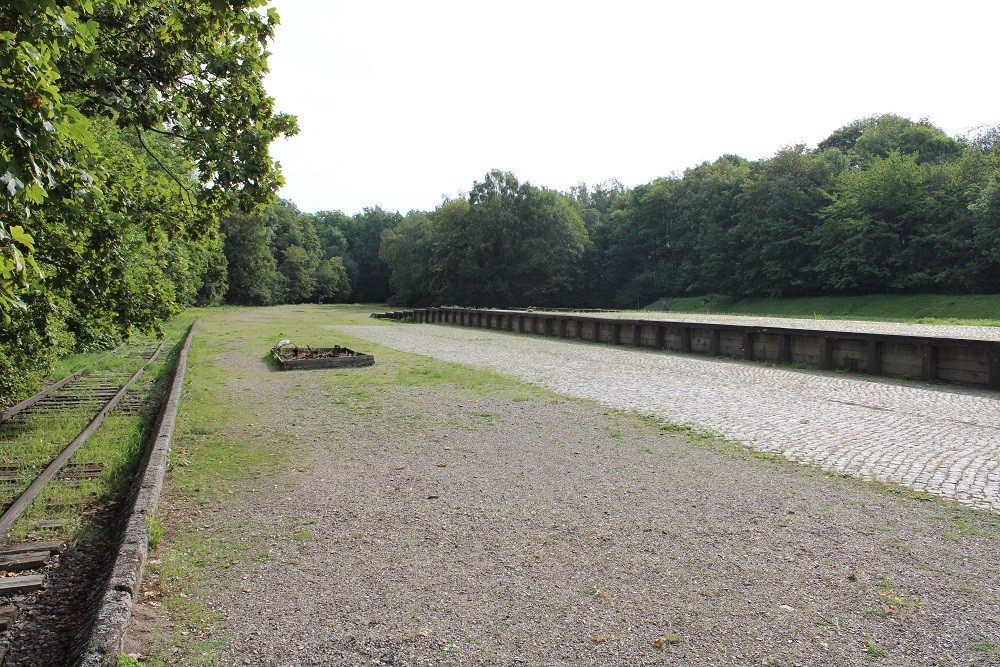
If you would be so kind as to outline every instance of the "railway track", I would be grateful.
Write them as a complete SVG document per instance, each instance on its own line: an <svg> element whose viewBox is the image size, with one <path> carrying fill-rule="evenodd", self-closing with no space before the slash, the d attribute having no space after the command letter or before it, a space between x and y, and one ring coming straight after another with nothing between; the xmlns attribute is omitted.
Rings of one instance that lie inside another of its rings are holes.
<svg viewBox="0 0 1000 667"><path fill-rule="evenodd" d="M169 342L176 342L178 330L162 340L147 340L118 348L99 361L60 380L0 414L0 608L0 667L20 662L8 662L13 643L10 635L19 621L38 614L37 600L67 547L67 540L75 535L101 503L109 504L109 488L125 489L134 464L141 458L144 431L151 423L155 384L154 372ZM132 448L131 457L115 449Z"/></svg>

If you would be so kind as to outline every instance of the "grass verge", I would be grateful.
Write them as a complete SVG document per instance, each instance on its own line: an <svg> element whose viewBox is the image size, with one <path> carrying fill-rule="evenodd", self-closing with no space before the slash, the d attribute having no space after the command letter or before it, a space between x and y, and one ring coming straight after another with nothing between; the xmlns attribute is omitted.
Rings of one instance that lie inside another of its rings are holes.
<svg viewBox="0 0 1000 667"><path fill-rule="evenodd" d="M1000 295L883 295L808 297L780 299L755 298L737 299L722 295L709 295L705 297L674 298L668 304L669 311L683 313L731 314L821 319L847 319L925 323L971 324L993 326L1000 326ZM649 310L655 307L655 303L645 307Z"/></svg>

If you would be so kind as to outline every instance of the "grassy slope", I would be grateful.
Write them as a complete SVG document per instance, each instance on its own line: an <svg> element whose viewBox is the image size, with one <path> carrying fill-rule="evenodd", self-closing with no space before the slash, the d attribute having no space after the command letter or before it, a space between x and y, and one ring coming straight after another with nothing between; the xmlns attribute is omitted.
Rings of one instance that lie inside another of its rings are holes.
<svg viewBox="0 0 1000 667"><path fill-rule="evenodd" d="M982 324L1000 326L1000 295L967 295L961 296L939 295L872 295L852 297L809 297L782 299L755 298L738 300L720 295L712 295L711 301L704 303L701 297L677 298L670 301L669 310L674 312L760 315L825 319L848 319L934 323ZM645 309L653 309L656 304L652 304Z"/></svg>

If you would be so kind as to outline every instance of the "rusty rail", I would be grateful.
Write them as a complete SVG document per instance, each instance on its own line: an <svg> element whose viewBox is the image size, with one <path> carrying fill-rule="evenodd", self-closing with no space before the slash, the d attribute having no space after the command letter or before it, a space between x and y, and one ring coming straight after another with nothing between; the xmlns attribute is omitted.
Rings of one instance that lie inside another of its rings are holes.
<svg viewBox="0 0 1000 667"><path fill-rule="evenodd" d="M31 504L39 495L46 484L54 478L72 457L97 429L125 396L128 390L146 371L150 362L155 361L166 343L164 339L149 358L146 364L132 375L104 404L97 414L88 424L42 471L32 482L7 508L0 517L0 541L4 538L16 522L27 510Z"/></svg>

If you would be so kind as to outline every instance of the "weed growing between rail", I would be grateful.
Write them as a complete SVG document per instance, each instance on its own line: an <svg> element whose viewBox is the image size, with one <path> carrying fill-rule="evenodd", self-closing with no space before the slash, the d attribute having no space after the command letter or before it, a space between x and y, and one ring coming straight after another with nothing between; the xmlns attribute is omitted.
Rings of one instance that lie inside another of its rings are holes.
<svg viewBox="0 0 1000 667"><path fill-rule="evenodd" d="M101 426L73 456L66 467L94 464L103 468L99 478L49 484L20 520L12 528L8 539L19 542L30 538L61 539L76 543L88 528L88 510L125 495L144 450L156 413L155 409L166 390L183 329L178 326L173 328L159 360L150 364L146 372L135 385L136 397L148 403L138 414L127 415L117 411L109 415ZM94 411L81 408L30 422L8 443L2 443L0 450L9 461L3 465L40 469L49 463L94 416ZM113 355L92 359L93 355L82 355L89 372L112 370L133 373L145 363L139 352L144 339L140 338ZM26 472L23 483L9 491L4 504L16 498L34 478L34 474ZM58 526L42 529L36 525L42 519L63 522ZM69 363L78 368L81 364Z"/></svg>

